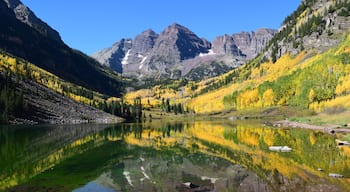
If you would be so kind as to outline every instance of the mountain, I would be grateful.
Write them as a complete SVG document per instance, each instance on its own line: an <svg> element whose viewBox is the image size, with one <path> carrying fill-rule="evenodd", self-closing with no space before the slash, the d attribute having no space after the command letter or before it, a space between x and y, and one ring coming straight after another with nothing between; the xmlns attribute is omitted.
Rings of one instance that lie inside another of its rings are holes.
<svg viewBox="0 0 350 192"><path fill-rule="evenodd" d="M303 0L296 10L287 17L278 31L264 48L255 49L262 50L260 54L242 66L218 77L191 86L201 88L191 90L191 96L196 94L185 104L198 113L211 113L223 111L235 111L257 109L263 111L262 116L269 114L279 114L287 107L297 107L298 110L302 109L329 114L340 113L350 108L350 79L349 81L350 71L349 65L350 61L350 2L346 0L329 1L319 0ZM246 40L251 39L251 35L243 33L238 36L234 35L234 39L244 55L253 51L256 43L264 41L256 41L249 46L243 47L248 44ZM281 107L282 111L275 111L276 107ZM227 36L227 42L233 41Z"/></svg>
<svg viewBox="0 0 350 192"><path fill-rule="evenodd" d="M201 53L207 53L211 45L207 40L200 38L187 28L176 23L174 23L166 28L165 30L158 35L153 31L149 29L136 36L133 40L129 40L130 44L126 45L123 43L124 39L116 43L112 47L99 51L91 56L95 58L102 64L107 66L111 66L114 70L118 70L122 69L123 74L131 76L138 76L140 75L145 76L158 77L171 74L176 67L176 65L187 59L193 58Z"/></svg>
<svg viewBox="0 0 350 192"><path fill-rule="evenodd" d="M13 55L27 60L67 81L77 84L102 93L110 95L120 95L121 89L121 83L116 74L107 68L101 66L97 61L82 53L67 46L60 38L59 34L45 23L35 16L35 14L18 0L4 0L0 2L0 49L1 49Z"/></svg>
<svg viewBox="0 0 350 192"><path fill-rule="evenodd" d="M184 76L187 79L198 80L219 75L239 66L259 53L277 31L270 29L260 29L255 32L243 32L239 34L217 36L212 43L205 39L199 37L189 29L177 23L173 23L162 31L159 35L151 30L147 30L138 35L133 39L127 39L128 44L124 38L113 45L92 55L97 60L103 65L111 67L112 69L123 73L123 75L140 78L168 78L177 79Z"/></svg>
<svg viewBox="0 0 350 192"><path fill-rule="evenodd" d="M62 42L61 38L58 32L49 26L49 25L38 18L36 16L28 7L23 4L18 0L4 0L7 5L7 7L13 11L17 19L24 23L33 28L43 35L51 38L58 41Z"/></svg>

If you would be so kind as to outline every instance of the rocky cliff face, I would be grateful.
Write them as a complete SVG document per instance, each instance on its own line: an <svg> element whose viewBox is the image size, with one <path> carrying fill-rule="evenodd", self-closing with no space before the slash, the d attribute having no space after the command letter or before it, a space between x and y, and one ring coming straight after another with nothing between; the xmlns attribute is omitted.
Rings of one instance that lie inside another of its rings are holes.
<svg viewBox="0 0 350 192"><path fill-rule="evenodd" d="M179 58L176 58L181 61L188 59L193 58L201 53L207 53L210 46L207 41L200 38L187 28L178 24L174 23L163 31L160 35L153 50L154 50L155 55L162 55L167 56L174 52L178 52ZM163 47L170 50L166 54L157 54L161 52ZM168 47L172 47L170 49Z"/></svg>
<svg viewBox="0 0 350 192"><path fill-rule="evenodd" d="M42 34L51 38L58 41L61 41L61 38L58 32L52 28L47 24L37 17L36 16L31 10L20 1L18 0L3 0L7 5L7 7L13 11L17 19L35 29Z"/></svg>
<svg viewBox="0 0 350 192"><path fill-rule="evenodd" d="M210 45L207 41L200 38L188 29L178 24L175 23L165 29L159 36L156 41L154 46L149 56L145 62L142 71L147 74L155 73L156 72L164 74L168 73L174 66L182 61L193 58L201 53L206 53L210 50Z"/></svg>
<svg viewBox="0 0 350 192"><path fill-rule="evenodd" d="M123 59L131 48L132 46L132 40L130 39L122 39L118 42L117 42L110 47L100 51L92 55L92 57L93 57L102 64L107 66L116 71L120 73L122 73L122 65Z"/></svg>
<svg viewBox="0 0 350 192"><path fill-rule="evenodd" d="M135 37L133 42L132 51L132 52L136 54L138 53L143 54L141 53L146 53L150 52L154 45L159 35L152 30L150 29L148 29Z"/></svg>
<svg viewBox="0 0 350 192"><path fill-rule="evenodd" d="M154 46L155 42L159 35L153 31L149 29L136 36L134 40L130 39L123 39L116 43L112 45L112 47L96 52L92 56L102 64L110 67L114 70L121 73L131 73L135 71L139 70L140 66L144 63L151 51Z"/></svg>
<svg viewBox="0 0 350 192"><path fill-rule="evenodd" d="M213 42L213 52L217 54L231 55L236 56L244 56L241 50L238 48L236 43L232 36L225 34L226 35L216 37Z"/></svg>
<svg viewBox="0 0 350 192"><path fill-rule="evenodd" d="M233 34L232 37L234 41L244 55L246 55L247 59L251 59L253 58L264 49L270 39L276 34L277 30L262 28L254 32L240 32L242 33Z"/></svg>
<svg viewBox="0 0 350 192"><path fill-rule="evenodd" d="M147 30L136 36L133 40L129 39L130 43L125 44L123 40L116 43L110 48L105 49L94 54L92 56L98 60L101 64L109 66L113 69L127 76L132 76L140 78L147 77L156 77L177 78L184 77L197 80L222 74L233 68L238 67L246 61L256 56L273 36L277 31L270 29L260 29L255 32L243 32L238 34L217 36L212 43L203 38L199 37L187 28L176 23L174 23L162 31L159 35L151 30Z"/></svg>

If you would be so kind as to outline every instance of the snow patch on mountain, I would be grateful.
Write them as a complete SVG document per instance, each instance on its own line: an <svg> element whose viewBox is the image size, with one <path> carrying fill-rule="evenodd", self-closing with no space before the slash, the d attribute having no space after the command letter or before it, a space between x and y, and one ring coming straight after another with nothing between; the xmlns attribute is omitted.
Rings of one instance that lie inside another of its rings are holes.
<svg viewBox="0 0 350 192"><path fill-rule="evenodd" d="M209 56L207 55L212 55L217 54L211 49L207 52L209 53L201 53L200 52L199 57Z"/></svg>
<svg viewBox="0 0 350 192"><path fill-rule="evenodd" d="M124 65L128 64L128 57L129 59L131 49L129 49L122 60L122 62L120 62Z"/></svg>

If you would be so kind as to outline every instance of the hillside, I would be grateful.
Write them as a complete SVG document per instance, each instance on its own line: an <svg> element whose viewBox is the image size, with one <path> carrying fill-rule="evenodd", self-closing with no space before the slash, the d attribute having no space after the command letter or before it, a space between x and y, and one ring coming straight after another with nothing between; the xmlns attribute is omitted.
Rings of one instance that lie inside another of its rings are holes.
<svg viewBox="0 0 350 192"><path fill-rule="evenodd" d="M339 44L342 40L341 36L342 36L344 32L347 32L350 26L350 22L348 18L350 13L349 12L350 6L347 0L328 1L314 0L303 0L297 9L292 14L285 18L279 32L269 43L267 47L268 50L264 53L265 56L270 57L274 61L278 58L286 53L294 55L304 50L313 50L319 53L321 53Z"/></svg>
<svg viewBox="0 0 350 192"><path fill-rule="evenodd" d="M103 95L74 84L67 82L52 74L28 62L5 53L1 51L0 56L0 123L19 123L32 124L39 123L70 124L91 122L100 123L112 123L122 121L117 117L97 109L98 104L104 102Z"/></svg>
<svg viewBox="0 0 350 192"><path fill-rule="evenodd" d="M18 57L22 58L52 73L65 80L108 95L119 96L122 89L122 84L118 75L107 68L102 67L98 62L82 53L69 47L60 39L59 34L45 23L35 16L35 14L18 0L0 0L0 49Z"/></svg>

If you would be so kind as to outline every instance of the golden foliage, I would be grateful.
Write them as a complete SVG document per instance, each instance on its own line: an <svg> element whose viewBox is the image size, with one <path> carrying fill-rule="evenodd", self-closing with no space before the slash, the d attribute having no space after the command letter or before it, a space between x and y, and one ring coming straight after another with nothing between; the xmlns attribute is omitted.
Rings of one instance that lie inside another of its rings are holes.
<svg viewBox="0 0 350 192"><path fill-rule="evenodd" d="M187 104L190 108L195 110L196 113L209 113L213 112L220 111L227 109L227 106L224 105L223 100L224 96L232 93L232 91L236 90L240 87L239 86L238 84L230 84L232 85L215 90L212 91L208 93L200 95L196 97L189 100Z"/></svg>
<svg viewBox="0 0 350 192"><path fill-rule="evenodd" d="M275 96L273 90L270 88L266 90L263 94L263 102L265 107L273 106L275 102Z"/></svg>
<svg viewBox="0 0 350 192"><path fill-rule="evenodd" d="M322 112L327 108L332 108L341 106L346 108L350 108L350 95L345 95L347 96L340 96L335 98L335 99L319 102L315 102L310 104L309 108L317 112Z"/></svg>
<svg viewBox="0 0 350 192"><path fill-rule="evenodd" d="M256 104L259 99L258 90L256 89L252 90L249 90L242 93L238 95L237 100L238 109L250 108L255 107L258 105Z"/></svg>
<svg viewBox="0 0 350 192"><path fill-rule="evenodd" d="M310 102L313 102L315 97L315 93L314 89L311 89L309 93L308 98Z"/></svg>
<svg viewBox="0 0 350 192"><path fill-rule="evenodd" d="M99 102L103 101L102 94L95 92L74 84L67 82L53 74L28 62L21 60L15 58L4 54L5 53L0 53L0 70L4 73L10 72L17 75L21 78L27 78L32 80L56 92L67 96L74 100L88 105L94 102ZM87 90L93 94L93 98L91 99L85 97L81 95L77 95L78 90ZM75 90L75 91L67 93L63 90L63 86L64 87L69 90Z"/></svg>

